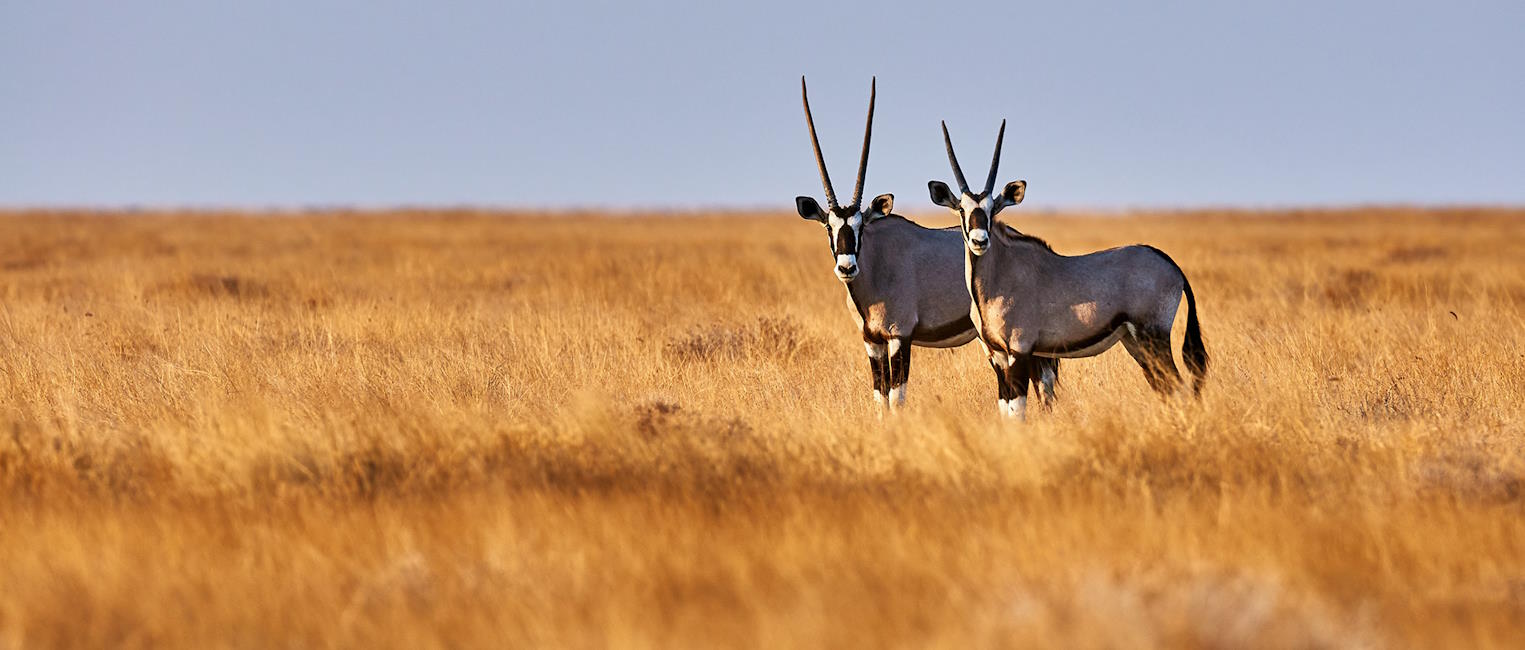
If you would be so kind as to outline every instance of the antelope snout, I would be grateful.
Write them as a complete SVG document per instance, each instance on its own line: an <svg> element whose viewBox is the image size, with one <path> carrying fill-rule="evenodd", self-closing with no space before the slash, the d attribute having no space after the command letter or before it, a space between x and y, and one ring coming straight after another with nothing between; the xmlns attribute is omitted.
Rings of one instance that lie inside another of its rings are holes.
<svg viewBox="0 0 1525 650"><path fill-rule="evenodd" d="M845 282L850 281L855 278L858 272L858 267L856 263L856 255L839 255L837 258L837 264L835 268L835 272L839 279Z"/></svg>
<svg viewBox="0 0 1525 650"><path fill-rule="evenodd" d="M975 229L970 231L968 239L970 251L976 255L981 255L988 249L990 242L989 235L987 231L983 229Z"/></svg>

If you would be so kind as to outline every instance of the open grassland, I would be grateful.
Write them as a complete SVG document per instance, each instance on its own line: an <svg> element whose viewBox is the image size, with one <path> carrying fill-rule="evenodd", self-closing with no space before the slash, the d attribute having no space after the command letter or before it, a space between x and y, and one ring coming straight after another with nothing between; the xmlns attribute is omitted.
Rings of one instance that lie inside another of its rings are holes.
<svg viewBox="0 0 1525 650"><path fill-rule="evenodd" d="M206 214L13 214L0 216L0 647L435 647L616 646L1519 647L1525 623L1525 212L1380 210L1250 214L1209 212L1102 218L1015 210L1004 216L1067 254L1144 241L1168 251L1192 278L1213 363L1203 401L1157 399L1123 350L1064 364L1058 408L1017 426L996 419L994 382L977 347L915 352L908 413L880 420L869 402L868 367L820 228L785 214L627 218L408 212L303 216Z"/></svg>

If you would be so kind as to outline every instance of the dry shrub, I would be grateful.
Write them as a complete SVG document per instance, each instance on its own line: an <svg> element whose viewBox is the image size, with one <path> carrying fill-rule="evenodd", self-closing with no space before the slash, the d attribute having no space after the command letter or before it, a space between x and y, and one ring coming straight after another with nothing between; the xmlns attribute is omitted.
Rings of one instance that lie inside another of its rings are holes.
<svg viewBox="0 0 1525 650"><path fill-rule="evenodd" d="M1455 450L1427 460L1417 469L1420 488L1437 496L1487 503L1519 504L1525 497L1525 466L1519 462L1518 456L1511 458L1489 453L1485 450Z"/></svg>
<svg viewBox="0 0 1525 650"><path fill-rule="evenodd" d="M147 498L159 493L174 482L176 466L171 458L149 440L138 436L127 436L108 439L82 439L38 433L42 427L12 421L9 440L0 439L0 490L16 498L28 496L50 499L65 495L91 496L109 499Z"/></svg>
<svg viewBox="0 0 1525 650"><path fill-rule="evenodd" d="M199 274L190 278L189 285L210 295L218 296L243 297L260 297L268 294L268 288L262 283L232 275L213 276L203 274Z"/></svg>
<svg viewBox="0 0 1525 650"><path fill-rule="evenodd" d="M1322 299L1330 306L1341 309L1365 308L1378 284L1377 275L1371 271L1363 269L1343 269L1331 275L1322 285Z"/></svg>
<svg viewBox="0 0 1525 650"><path fill-rule="evenodd" d="M1411 264L1441 259L1451 257L1451 252L1443 248L1435 246L1409 246L1394 248L1388 251L1382 262L1390 264Z"/></svg>
<svg viewBox="0 0 1525 650"><path fill-rule="evenodd" d="M684 334L670 338L664 346L665 355L674 361L704 363L715 361L734 361L742 359L765 359L776 362L786 363L800 357L813 354L819 349L819 343L805 334L799 324L791 318L768 317L764 316L742 325L707 325L694 327Z"/></svg>
<svg viewBox="0 0 1525 650"><path fill-rule="evenodd" d="M170 301L193 297L219 299L248 300L263 299L271 296L272 291L269 283L235 274L193 273L188 276L166 280L149 289L146 296L156 299Z"/></svg>

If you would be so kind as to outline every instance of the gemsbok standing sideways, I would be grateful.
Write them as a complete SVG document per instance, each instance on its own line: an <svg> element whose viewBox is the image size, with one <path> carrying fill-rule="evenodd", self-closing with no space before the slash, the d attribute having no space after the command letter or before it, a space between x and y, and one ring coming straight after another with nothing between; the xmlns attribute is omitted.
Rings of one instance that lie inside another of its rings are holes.
<svg viewBox="0 0 1525 650"><path fill-rule="evenodd" d="M1120 341L1142 368L1150 387L1164 395L1174 392L1181 383L1170 348L1170 334L1183 292L1188 308L1182 355L1192 378L1193 395L1200 395L1208 363L1191 286L1179 266L1161 250L1145 245L1131 245L1078 256L1056 254L1046 242L994 221L996 213L1023 200L1027 183L1021 179L1007 184L999 195L993 195L1005 126L1003 119L983 192L972 193L960 168L945 122L942 127L949 161L961 193L955 195L943 181L929 181L930 200L959 216L965 244L964 267L966 288L973 302L971 316L994 366L1006 371L998 376L998 406L1003 414L1023 419L1032 357L1074 358L1098 355Z"/></svg>
<svg viewBox="0 0 1525 650"><path fill-rule="evenodd" d="M801 96L828 207L825 211L808 195L795 198L800 217L822 223L827 231L837 277L847 288L847 301L862 334L872 375L873 400L897 408L905 403L912 345L947 349L963 345L976 338L968 296L957 269L963 239L956 228L929 229L892 213L893 194L878 195L866 207L860 205L870 148L877 80L871 81L871 94L859 168L851 203L838 205L816 134L803 76ZM1058 360L1035 358L1023 374L1042 384L1045 405L1053 400ZM1006 369L993 367L1000 379Z"/></svg>

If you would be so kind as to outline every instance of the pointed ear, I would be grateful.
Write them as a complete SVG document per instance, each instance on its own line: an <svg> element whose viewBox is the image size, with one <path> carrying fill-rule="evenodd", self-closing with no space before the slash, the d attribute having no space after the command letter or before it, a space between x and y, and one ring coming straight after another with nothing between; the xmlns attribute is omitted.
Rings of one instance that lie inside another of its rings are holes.
<svg viewBox="0 0 1525 650"><path fill-rule="evenodd" d="M809 220L813 220L824 223L827 218L814 198L806 196L796 196L796 203L798 214L803 218Z"/></svg>
<svg viewBox="0 0 1525 650"><path fill-rule="evenodd" d="M893 208L894 196L888 193L879 195L872 200L868 211L870 220L881 218L890 215Z"/></svg>
<svg viewBox="0 0 1525 650"><path fill-rule="evenodd" d="M1020 204L1025 196L1026 184L1025 180L1018 180L1007 184L1004 188L1002 194L1002 199L1003 207L1007 207Z"/></svg>
<svg viewBox="0 0 1525 650"><path fill-rule="evenodd" d="M945 182L933 180L928 183L930 197L933 203L956 211L960 207L957 198Z"/></svg>

